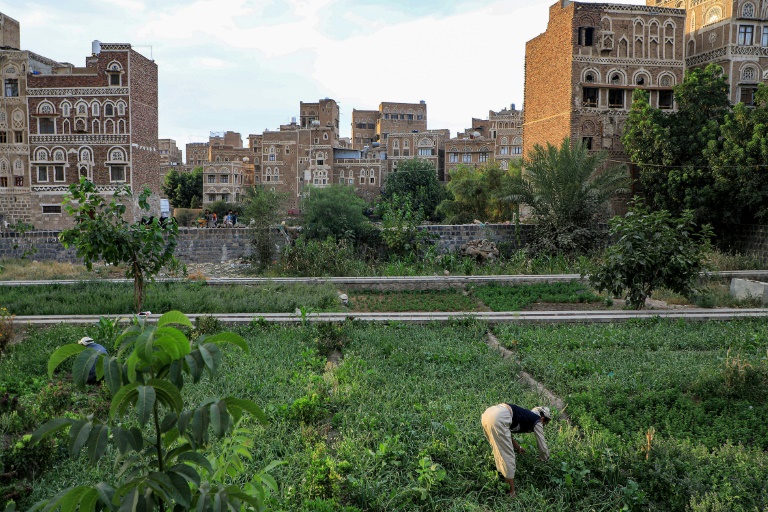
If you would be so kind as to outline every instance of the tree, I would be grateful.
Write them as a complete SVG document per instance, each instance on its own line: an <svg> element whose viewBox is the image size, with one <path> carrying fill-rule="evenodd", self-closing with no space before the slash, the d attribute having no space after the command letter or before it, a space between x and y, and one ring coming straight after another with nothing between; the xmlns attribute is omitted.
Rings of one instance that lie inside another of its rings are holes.
<svg viewBox="0 0 768 512"><path fill-rule="evenodd" d="M75 226L60 233L59 238L64 248L75 247L77 256L82 258L88 270L92 269L93 262L102 260L111 265L126 264L126 277L134 280L134 302L137 312L142 310L145 280L153 278L165 265L173 261L178 235L178 228L175 222L161 222L156 218L139 222L131 222L125 218L126 207L123 201L132 199L133 195L127 186L118 187L109 202L97 191L96 185L82 177L79 182L71 184L64 199L65 209L74 219ZM148 212L150 208L148 200L152 192L146 187L138 197L137 205L139 209Z"/></svg>
<svg viewBox="0 0 768 512"><path fill-rule="evenodd" d="M270 235L270 228L278 222L282 214L281 210L288 194L280 194L260 186L253 186L246 189L242 204L242 213L238 221L253 226L254 236L252 242L256 249L259 259L260 268L266 267L272 260L273 246Z"/></svg>
<svg viewBox="0 0 768 512"><path fill-rule="evenodd" d="M585 144L578 144L572 147L569 139L565 138L559 148L548 143L546 148L535 145L524 166L526 172L513 178L507 189L507 197L509 201L530 206L536 225L534 242L532 246L534 250L549 253L588 253L604 243L606 232L598 224L607 218L609 200L617 195L628 191L629 177L624 165L604 166L605 153L589 153Z"/></svg>
<svg viewBox="0 0 768 512"><path fill-rule="evenodd" d="M707 226L699 227L694 218L693 211L685 210L679 218L664 210L652 212L642 205L634 206L624 217L617 217L611 220L611 233L615 243L606 250L604 263L590 276L590 281L599 291L607 290L614 296L622 296L626 292L627 304L636 309L642 309L654 290L663 287L687 296L695 290L696 279L703 268L706 255L710 249L711 228Z"/></svg>
<svg viewBox="0 0 768 512"><path fill-rule="evenodd" d="M61 491L48 501L37 504L35 510L136 510L196 510L203 511L251 509L259 511L265 510L266 492L277 487L271 476L262 472L246 482L232 481L227 474L238 466L222 467L228 461L204 456L212 432L215 438L223 439L236 428L245 412L266 425L265 413L253 401L232 397L209 397L193 408L185 408L182 386L200 381L204 374L215 375L223 363L222 346L231 343L248 354L248 345L242 337L233 333L221 333L210 336L202 335L192 342L175 325L194 328L188 318L178 311L165 313L154 326L141 319L126 329L116 342L117 354L113 357L75 343L60 347L51 356L48 363L49 377L67 358L76 357L72 367L72 379L81 389L86 385L91 368L96 365L97 379L103 379L112 398L107 421L90 415L76 419L70 417L54 419L41 426L32 436L31 443L35 444L59 431L68 430L70 456L76 456L84 449L94 465L104 456L111 441L116 446L122 466L120 482L78 486ZM233 450L230 460L239 458L239 452Z"/></svg>
<svg viewBox="0 0 768 512"><path fill-rule="evenodd" d="M424 221L423 212L413 209L414 201L410 195L400 196L395 194L380 203L379 208L382 218L382 224L381 237L392 254L397 256L418 255L425 243L427 236L426 232L419 230L418 226Z"/></svg>
<svg viewBox="0 0 768 512"><path fill-rule="evenodd" d="M640 180L646 202L652 209L665 209L678 216L684 209L692 209L697 221L715 221L725 206L713 187L714 183L706 151L720 135L720 126L730 108L727 78L719 66L711 64L704 69L687 70L683 84L677 86L674 93L678 108L676 112L663 113L649 105L647 92L636 90L622 139L623 144L633 163L640 165Z"/></svg>
<svg viewBox="0 0 768 512"><path fill-rule="evenodd" d="M304 225L306 235L311 239L322 240L331 237L337 240L342 239L354 239L363 232L368 220L363 213L366 205L364 200L356 195L352 188L344 185L332 185L325 188L309 187L308 196L305 200Z"/></svg>
<svg viewBox="0 0 768 512"><path fill-rule="evenodd" d="M450 172L451 178L446 187L450 197L441 202L437 211L446 218L446 222L453 224L472 223L475 219L487 222L500 222L511 220L517 211L517 205L505 200L505 190L509 185L514 173L519 173L519 169L513 169L509 171L503 171L495 161L481 166L477 168L464 165L460 165Z"/></svg>
<svg viewBox="0 0 768 512"><path fill-rule="evenodd" d="M428 160L415 158L400 162L396 171L387 176L382 197L385 200L395 195L402 197L410 196L413 210L421 212L425 219L437 220L436 210L441 201L446 198L445 186L438 181L434 165Z"/></svg>
<svg viewBox="0 0 768 512"><path fill-rule="evenodd" d="M203 191L203 168L199 167L190 172L179 172L173 169L166 174L162 187L163 194L167 197L174 208L197 208L202 203Z"/></svg>

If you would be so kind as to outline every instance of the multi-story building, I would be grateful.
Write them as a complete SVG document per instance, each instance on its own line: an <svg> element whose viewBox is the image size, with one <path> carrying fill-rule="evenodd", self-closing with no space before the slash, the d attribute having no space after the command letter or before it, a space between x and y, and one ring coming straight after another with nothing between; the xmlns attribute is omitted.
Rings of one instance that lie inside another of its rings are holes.
<svg viewBox="0 0 768 512"><path fill-rule="evenodd" d="M492 162L497 162L502 170L507 170L512 162L520 160L522 156L522 122L523 114L521 110L516 110L514 103L510 109L505 108L498 112L490 110L488 119L472 118L472 126L456 137L445 142L445 178L449 179L451 171L461 165L477 167Z"/></svg>
<svg viewBox="0 0 768 512"><path fill-rule="evenodd" d="M202 143L198 142L196 143L189 143L185 145L186 161L186 165L191 168L201 167L204 163L209 162L209 148L210 144L207 142Z"/></svg>
<svg viewBox="0 0 768 512"><path fill-rule="evenodd" d="M48 228L61 228L71 225L69 217L63 212L61 203L68 186L83 177L93 181L99 191L108 194L124 183L135 191L147 186L155 192L160 192L160 166L157 146L158 102L157 95L158 73L156 64L132 49L130 44L111 44L94 41L84 68L54 61L20 48L20 24L16 21L0 13L0 63L3 85L0 107L0 214L5 222L23 221Z"/></svg>
<svg viewBox="0 0 768 512"><path fill-rule="evenodd" d="M526 43L525 80L525 110L523 130L523 153L527 155L534 145L560 144L565 137L570 137L572 144L585 143L592 150L606 150L613 160L627 160L620 139L630 106L633 91L638 88L650 91L651 106L665 109L674 109L673 87L683 81L684 63L685 10L658 6L624 5L599 3L593 4L558 0L550 9L547 31Z"/></svg>
<svg viewBox="0 0 768 512"><path fill-rule="evenodd" d="M363 149L371 146L375 141L385 145L388 134L397 133L414 133L427 131L427 104L423 100L418 103L381 102L378 110L353 110L352 117L352 143L354 149Z"/></svg>
<svg viewBox="0 0 768 512"><path fill-rule="evenodd" d="M710 63L715 63L722 67L729 78L730 90L730 99L733 104L740 102L750 105L754 104L754 93L759 83L765 83L768 78L768 2L757 0L646 0L647 5L654 8L665 7L686 8L687 17L685 25L685 59L687 68L704 67Z"/></svg>
<svg viewBox="0 0 768 512"><path fill-rule="evenodd" d="M404 160L416 158L428 161L434 166L438 179L444 180L444 155L445 141L450 138L450 132L446 130L394 132L388 134L385 145L387 166L384 175L384 179L389 173L398 171L398 165Z"/></svg>
<svg viewBox="0 0 768 512"><path fill-rule="evenodd" d="M170 166L177 166L183 164L182 152L178 147L176 141L172 139L158 139L158 146L159 158L161 167Z"/></svg>
<svg viewBox="0 0 768 512"><path fill-rule="evenodd" d="M246 182L247 166L241 161L233 160L229 161L207 162L202 165L203 171L203 204L206 206L216 201L233 202L239 202L246 186Z"/></svg>

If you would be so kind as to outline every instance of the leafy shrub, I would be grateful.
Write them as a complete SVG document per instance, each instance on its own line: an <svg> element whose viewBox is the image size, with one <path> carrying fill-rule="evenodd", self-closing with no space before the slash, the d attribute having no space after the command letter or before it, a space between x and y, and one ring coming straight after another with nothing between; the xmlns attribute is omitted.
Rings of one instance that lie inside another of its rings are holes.
<svg viewBox="0 0 768 512"><path fill-rule="evenodd" d="M326 407L325 400L317 393L311 393L293 401L288 411L288 417L295 421L309 424L314 423L323 419L328 415L328 411Z"/></svg>
<svg viewBox="0 0 768 512"><path fill-rule="evenodd" d="M211 315L204 315L196 317L195 322L194 336L196 337L200 335L210 335L215 334L221 331L221 322L218 318Z"/></svg>
<svg viewBox="0 0 768 512"><path fill-rule="evenodd" d="M13 320L15 315L11 315L5 306L0 309L0 354L2 354L7 346L13 339L15 329Z"/></svg>
<svg viewBox="0 0 768 512"><path fill-rule="evenodd" d="M494 311L518 311L535 302L572 303L579 303L600 302L602 299L596 295L584 285L575 281L568 283L547 283L511 286L499 284L491 284L474 288L473 293Z"/></svg>
<svg viewBox="0 0 768 512"><path fill-rule="evenodd" d="M320 355L326 357L335 351L342 351L346 346L349 339L348 328L346 324L334 322L321 322L317 324L317 336L315 339L316 346Z"/></svg>
<svg viewBox="0 0 768 512"><path fill-rule="evenodd" d="M311 277L332 276L345 276L365 274L366 262L359 260L352 243L345 239L337 240L331 237L321 241L314 240L300 236L293 245L285 247L279 264L280 270L284 275Z"/></svg>
<svg viewBox="0 0 768 512"><path fill-rule="evenodd" d="M708 226L698 227L691 211L686 211L677 219L666 211L651 212L641 205L634 207L623 217L616 217L611 220L611 232L615 241L606 251L604 263L590 276L590 280L599 291L607 290L615 296L622 296L626 289L628 305L636 309L644 308L645 301L658 287L665 287L674 292L689 296L694 292L696 280L703 269L706 256L710 249L711 230Z"/></svg>

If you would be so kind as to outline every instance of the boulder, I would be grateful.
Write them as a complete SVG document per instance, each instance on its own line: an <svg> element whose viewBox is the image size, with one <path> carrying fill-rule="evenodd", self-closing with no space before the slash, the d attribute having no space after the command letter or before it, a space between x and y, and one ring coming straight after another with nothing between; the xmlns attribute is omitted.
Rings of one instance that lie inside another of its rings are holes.
<svg viewBox="0 0 768 512"><path fill-rule="evenodd" d="M485 239L481 240L472 240L461 246L460 250L461 256L470 256L476 258L479 262L492 261L498 258L499 254L496 244Z"/></svg>

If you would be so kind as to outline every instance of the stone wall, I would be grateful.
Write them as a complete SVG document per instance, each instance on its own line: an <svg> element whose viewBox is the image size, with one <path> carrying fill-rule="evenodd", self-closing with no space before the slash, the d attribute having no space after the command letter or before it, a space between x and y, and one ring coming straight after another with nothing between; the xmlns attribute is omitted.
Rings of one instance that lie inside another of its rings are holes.
<svg viewBox="0 0 768 512"><path fill-rule="evenodd" d="M768 226L764 225L735 225L727 230L733 237L729 244L737 251L746 254L750 254L758 256L762 261L768 261Z"/></svg>
<svg viewBox="0 0 768 512"><path fill-rule="evenodd" d="M232 260L251 255L253 233L248 229L231 229L221 228L213 229L179 228L179 237L176 255L180 260L187 263L220 262ZM519 236L515 225L492 225L432 225L422 228L438 237L437 243L441 251L456 251L465 243L471 240L486 239L495 242L510 242L512 248L523 247L533 226L520 225ZM59 231L31 231L26 233L0 232L0 258L20 258L25 256L41 261L76 262L77 258L73 249L65 250L58 240ZM276 230L273 236L276 247L281 248L285 240Z"/></svg>

